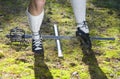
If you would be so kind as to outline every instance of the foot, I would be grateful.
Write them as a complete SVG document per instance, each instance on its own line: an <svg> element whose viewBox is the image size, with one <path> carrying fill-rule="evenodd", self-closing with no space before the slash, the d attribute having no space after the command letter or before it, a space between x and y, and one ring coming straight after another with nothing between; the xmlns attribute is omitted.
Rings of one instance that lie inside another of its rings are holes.
<svg viewBox="0 0 120 79"><path fill-rule="evenodd" d="M35 53L42 53L43 51L42 38L38 39L32 39L32 51Z"/></svg>
<svg viewBox="0 0 120 79"><path fill-rule="evenodd" d="M76 30L76 35L80 41L81 43L82 49L91 49L92 48L91 41L89 35L89 30L86 24L86 23L85 21L82 25L78 25L77 32Z"/></svg>

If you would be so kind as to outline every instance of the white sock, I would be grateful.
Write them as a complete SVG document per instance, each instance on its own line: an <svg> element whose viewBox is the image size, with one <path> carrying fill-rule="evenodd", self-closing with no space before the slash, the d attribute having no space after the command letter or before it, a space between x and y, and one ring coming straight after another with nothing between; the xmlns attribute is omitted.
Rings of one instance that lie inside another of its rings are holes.
<svg viewBox="0 0 120 79"><path fill-rule="evenodd" d="M83 26L83 22L86 21L86 0L70 0L71 2L71 3L74 13L77 24L80 24L76 26L81 28L80 29L84 31L85 33L89 33L89 29L87 25L86 28L87 26L87 29L82 27Z"/></svg>
<svg viewBox="0 0 120 79"><path fill-rule="evenodd" d="M28 12L28 8L26 11L26 13L28 17L28 22L30 26L30 28L33 34L33 39L36 38L40 37L39 36L39 33L41 25L43 20L44 14L44 9L40 15L36 16L33 15Z"/></svg>
<svg viewBox="0 0 120 79"><path fill-rule="evenodd" d="M80 23L76 26L80 28L80 30L81 30L86 33L89 33L89 29L86 23L82 22L83 23Z"/></svg>
<svg viewBox="0 0 120 79"><path fill-rule="evenodd" d="M35 40L40 39L40 35L38 31L37 33L33 33L32 36L33 39Z"/></svg>

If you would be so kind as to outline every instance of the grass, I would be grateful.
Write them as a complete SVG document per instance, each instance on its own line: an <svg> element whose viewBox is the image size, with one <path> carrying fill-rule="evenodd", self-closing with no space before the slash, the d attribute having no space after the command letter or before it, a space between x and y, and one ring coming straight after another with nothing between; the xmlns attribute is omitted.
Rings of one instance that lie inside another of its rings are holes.
<svg viewBox="0 0 120 79"><path fill-rule="evenodd" d="M9 8L5 6L0 6L0 11L3 15L6 15L4 17L0 18L0 22L2 23L2 28L4 31L0 33L0 78L5 79L39 79L41 75L50 77L44 79L49 79L52 75L53 79L70 79L73 72L77 72L81 79L117 79L120 75L120 44L119 46L120 38L120 19L118 14L119 14L115 5L111 8L110 5L113 5L109 2L109 6L106 1L106 3L102 6L103 5L96 5L99 3L93 4L92 0L88 1L87 6L87 16L88 26L90 26L90 32L91 36L113 37L117 40L113 41L95 41L97 40L92 41L93 47L93 51L95 55L91 56L85 56L81 49L77 40L76 39L68 40L61 40L64 57L63 59L57 57L57 52L55 44L55 40L45 40L43 41L45 52L44 50L45 57L44 55L44 60L43 62L43 57L34 55L31 51L31 40L28 40L28 44L25 46L18 46L10 43L6 37L5 39L5 35L8 34L10 29L14 27L18 26L23 29L28 33L31 33L28 26L27 19L27 18L24 12L27 5L28 5L28 1L23 1L26 2L22 4L23 0L19 1L21 2L16 1L16 5L11 5L15 2L3 1L0 4L2 5L7 3L8 4L10 10L6 9ZM63 2L61 1L56 2L52 0L52 2L49 0L48 1L45 8L46 13L44 21L41 30L43 34L54 34L53 31L53 24L54 22L58 22L58 26L60 31L60 35L63 35L74 36L76 31L75 22L72 10L68 1L65 5L62 5ZM115 1L114 4L117 4ZM2 9L1 8L4 8L4 10ZM55 9L58 8L57 10Z"/></svg>

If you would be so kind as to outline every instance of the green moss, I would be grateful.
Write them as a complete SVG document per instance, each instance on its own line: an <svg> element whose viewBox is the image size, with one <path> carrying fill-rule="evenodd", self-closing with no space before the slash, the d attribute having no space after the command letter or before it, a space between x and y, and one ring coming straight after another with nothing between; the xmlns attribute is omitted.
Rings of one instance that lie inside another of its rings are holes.
<svg viewBox="0 0 120 79"><path fill-rule="evenodd" d="M110 62L104 61L102 62L106 65L110 65Z"/></svg>
<svg viewBox="0 0 120 79"><path fill-rule="evenodd" d="M0 51L0 59L4 57L5 57L3 51Z"/></svg>
<svg viewBox="0 0 120 79"><path fill-rule="evenodd" d="M110 58L119 58L120 53L119 52L118 50L109 50L105 52L105 57Z"/></svg>
<svg viewBox="0 0 120 79"><path fill-rule="evenodd" d="M89 73L83 72L81 73L80 74L80 78L83 79L89 79Z"/></svg>
<svg viewBox="0 0 120 79"><path fill-rule="evenodd" d="M120 71L119 71L115 74L120 75Z"/></svg>
<svg viewBox="0 0 120 79"><path fill-rule="evenodd" d="M116 27L112 27L107 29L107 33L110 33L114 38L116 34L119 33L119 29L114 28Z"/></svg>
<svg viewBox="0 0 120 79"><path fill-rule="evenodd" d="M29 75L25 76L23 76L19 79L35 79L34 76L33 74L33 76Z"/></svg>
<svg viewBox="0 0 120 79"><path fill-rule="evenodd" d="M70 78L70 72L67 70L58 69L55 69L51 70L51 71L53 75L54 79L58 78L65 79Z"/></svg>
<svg viewBox="0 0 120 79"><path fill-rule="evenodd" d="M102 69L102 71L107 74L113 73L112 68L108 66L109 67L105 66L100 68Z"/></svg>
<svg viewBox="0 0 120 79"><path fill-rule="evenodd" d="M106 75L111 79L109 76L110 73L116 73L115 71L111 71L115 69L110 66L112 66L116 65L116 61L114 62L113 58L118 59L119 59L120 52L119 35L120 29L119 24L120 26L119 12L114 8L116 5L118 0L111 0L107 1L101 0L89 0L87 4L87 16L86 16L90 30L90 35L92 36L111 37L115 37L116 41L107 41L101 40L103 41L97 41L93 40L92 42L93 46L93 51L95 52L96 60L95 60L89 57L84 62L82 61L84 56L81 50L81 48L78 41L74 40L61 40L63 51L64 56L63 60L59 60L57 56L57 52L55 49L55 42L50 40L48 41L49 40L44 41L45 55L45 57L48 61L45 62L49 68L51 73L54 78L55 79L59 79L57 78L64 79L70 79L71 75L72 72L77 71L78 71L81 78L82 79L90 79L90 76L95 75L93 74L95 73L91 73L89 69L93 69L97 74L96 74L98 77L95 76L96 79L102 74L102 71L105 72L105 76ZM20 79L35 79L34 71L33 67L34 63L34 55L27 56L29 55L25 53L27 52L31 52L31 49L27 51L26 51L18 46L10 45L5 45L8 40L5 36L9 31L12 28L17 26L24 29L30 33L31 33L27 26L28 26L27 22L27 18L25 15L24 10L19 7L26 8L29 1L25 1L23 0L15 2L15 0L11 1L4 0L0 0L1 4L0 9L0 13L5 14L5 15L0 21L2 25L4 31L0 33L0 59L0 76L4 77L6 74L10 75L10 76L5 77L4 79L15 79L20 76ZM60 1L56 0L48 0L46 5L45 8L46 13L50 12L53 14L46 14L45 22L44 26L48 26L48 29L52 27L54 22L58 22L58 25L60 29L60 34L62 35L66 35L75 36L76 27L75 22L74 16L73 14L72 7L70 7L70 3L69 0ZM61 65L62 67L60 69L54 68L56 62L58 62L61 61ZM16 60L20 57L24 56L28 62L24 62ZM47 33L50 34L55 34L51 30ZM109 62L105 61L106 58L109 58L111 60ZM46 22L47 17L48 19L49 17L50 21L51 22ZM47 30L46 27L42 29L44 30L42 31ZM9 74L13 73L14 75L13 77ZM120 75L120 73L118 70L117 75ZM17 13L13 11L17 9ZM103 69L101 72L99 68ZM13 3L17 3L14 6ZM3 6L7 4L9 5L7 6ZM99 67L99 65L102 65L102 67ZM49 73L45 73L46 76ZM95 1L96 4L92 3ZM93 64L94 65L89 65L89 64ZM44 72L44 69L41 71ZM10 12L9 14L7 13ZM119 69L119 64L118 67Z"/></svg>
<svg viewBox="0 0 120 79"><path fill-rule="evenodd" d="M9 48L11 46L3 44L0 43L0 47L1 49L4 48Z"/></svg>

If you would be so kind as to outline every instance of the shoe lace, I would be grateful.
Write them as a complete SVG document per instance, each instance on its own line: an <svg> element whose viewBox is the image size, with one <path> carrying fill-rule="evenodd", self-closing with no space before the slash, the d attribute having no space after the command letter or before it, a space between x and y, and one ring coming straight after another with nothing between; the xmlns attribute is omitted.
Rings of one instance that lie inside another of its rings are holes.
<svg viewBox="0 0 120 79"><path fill-rule="evenodd" d="M34 49L42 49L41 45L42 47L42 39L37 39L36 41L35 39L33 43L35 44L33 45L37 47Z"/></svg>
<svg viewBox="0 0 120 79"><path fill-rule="evenodd" d="M88 29L87 24L86 20L85 22L84 20L83 23L78 23L78 25L82 25L82 29L83 28L85 27L87 29Z"/></svg>
<svg viewBox="0 0 120 79"><path fill-rule="evenodd" d="M87 26L87 22L85 21L83 21L83 26L81 27L86 27L84 28L88 29Z"/></svg>

